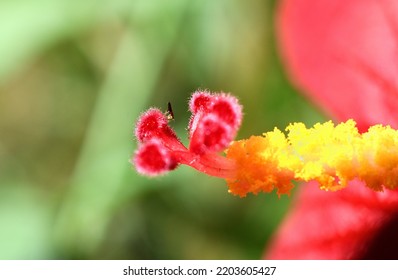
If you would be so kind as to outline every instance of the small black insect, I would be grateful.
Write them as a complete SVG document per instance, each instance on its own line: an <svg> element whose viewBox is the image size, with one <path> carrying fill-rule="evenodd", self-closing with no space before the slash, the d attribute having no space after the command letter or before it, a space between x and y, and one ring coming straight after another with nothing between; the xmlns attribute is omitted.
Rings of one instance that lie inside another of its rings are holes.
<svg viewBox="0 0 398 280"><path fill-rule="evenodd" d="M168 108L165 114L166 118L169 120L174 120L174 115L171 104L172 103L168 102Z"/></svg>

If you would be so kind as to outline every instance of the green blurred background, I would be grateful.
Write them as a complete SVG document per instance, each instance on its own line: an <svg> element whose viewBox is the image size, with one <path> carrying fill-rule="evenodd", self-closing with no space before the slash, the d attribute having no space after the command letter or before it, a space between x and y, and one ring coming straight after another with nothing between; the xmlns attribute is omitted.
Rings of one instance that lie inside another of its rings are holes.
<svg viewBox="0 0 398 280"><path fill-rule="evenodd" d="M274 33L275 1L251 0L191 1L185 0L152 1L144 0L0 0L0 259L260 259L270 237L286 211L291 197L278 198L276 194L262 194L241 199L228 194L224 180L206 176L184 166L163 177L150 179L138 175L128 162L136 147L133 135L134 122L142 111L151 106L166 109L168 101L172 102L175 118L172 125L185 144L188 118L187 101L191 93L199 88L234 93L244 106L245 117L237 138L246 138L253 134L258 135L277 126L283 129L289 122L302 121L310 125L323 118L288 82L279 58Z"/></svg>

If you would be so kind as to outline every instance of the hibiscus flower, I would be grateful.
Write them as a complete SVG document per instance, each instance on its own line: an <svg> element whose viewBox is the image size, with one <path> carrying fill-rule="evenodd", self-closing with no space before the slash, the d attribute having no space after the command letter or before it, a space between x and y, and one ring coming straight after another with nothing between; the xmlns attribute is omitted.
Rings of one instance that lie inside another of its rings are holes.
<svg viewBox="0 0 398 280"><path fill-rule="evenodd" d="M236 98L228 94L197 91L192 95L189 105L192 117L188 125L190 144L185 147L168 124L169 115L153 107L141 115L136 125L135 134L140 144L132 160L138 172L150 176L162 175L184 163L208 175L224 178L228 185L230 193L244 197L248 193L271 192L276 189L278 195L289 194L294 185L292 181L308 182L301 190L293 207L267 250L265 257L279 259L334 259L393 258L396 245L398 198L398 142L398 118L394 114L397 96L396 65L398 25L393 15L398 13L398 5L391 1L367 0L365 6L363 0L341 1L287 0L281 3L279 23L283 54L293 80L309 97L340 124L336 125L331 121L308 128L303 123L293 123L288 126L285 133L279 129L246 139L232 142L242 118L242 107ZM225 149L226 156L219 155Z"/></svg>

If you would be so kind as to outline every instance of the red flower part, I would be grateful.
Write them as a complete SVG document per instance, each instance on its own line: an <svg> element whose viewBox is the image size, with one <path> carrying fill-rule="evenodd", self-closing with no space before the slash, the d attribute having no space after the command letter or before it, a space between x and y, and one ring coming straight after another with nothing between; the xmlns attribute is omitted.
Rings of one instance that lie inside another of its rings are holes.
<svg viewBox="0 0 398 280"><path fill-rule="evenodd" d="M136 138L141 142L144 142L154 137L158 136L158 135L167 131L168 126L168 122L164 114L159 110L155 108L151 108L145 112L140 116L136 126L135 133Z"/></svg>
<svg viewBox="0 0 398 280"><path fill-rule="evenodd" d="M215 96L210 94L208 91L195 91L189 101L189 110L194 114L195 114L200 110L206 110L208 109L215 98Z"/></svg>
<svg viewBox="0 0 398 280"><path fill-rule="evenodd" d="M320 191L315 183L310 183L302 188L293 207L271 243L265 255L266 259L396 259L397 255L398 243L395 237L398 229L397 219L398 209L398 198L397 191L374 192L366 188L359 182L352 182L349 187L334 193Z"/></svg>
<svg viewBox="0 0 398 280"><path fill-rule="evenodd" d="M361 132L366 131L370 125L379 123L398 128L398 79L397 47L398 29L398 2L394 0L283 0L279 9L278 30L283 57L293 80L314 102L339 121L344 121L350 118L355 119ZM277 259L396 259L398 246L396 240L398 212L398 192L389 190L375 193L358 182L352 182L348 188L334 193L321 192L313 183L301 188L296 201L267 250L265 258Z"/></svg>
<svg viewBox="0 0 398 280"><path fill-rule="evenodd" d="M179 164L186 164L200 171L209 175L225 178L230 178L234 177L236 170L234 161L226 158L217 154L227 147L230 142L232 141L241 122L242 114L242 110L237 99L225 94L211 94L208 92L200 92L198 91L193 94L189 104L190 109L193 114L189 123L189 133L191 142L189 146L189 150L179 141L176 135L169 125L166 117L160 110L152 108L142 114L137 122L135 131L136 137L141 144L136 153L133 163L139 173L150 176L158 175L175 168Z"/></svg>
<svg viewBox="0 0 398 280"><path fill-rule="evenodd" d="M192 96L189 101L189 110L191 111L192 115L189 121L188 127L189 133L189 138L191 139L193 133L196 129L198 122L201 118L201 116L209 111L216 98L216 95L211 95L209 92L205 91L197 91L192 94Z"/></svg>
<svg viewBox="0 0 398 280"><path fill-rule="evenodd" d="M134 164L138 172L144 175L151 176L155 176L160 175L168 171L172 170L176 168L178 164L172 153L165 147L159 139L155 138L151 138L151 139L141 145L139 149L136 153L134 160Z"/></svg>
<svg viewBox="0 0 398 280"><path fill-rule="evenodd" d="M189 104L190 111L192 112L192 117L189 124L188 128L190 132L190 138L196 129L196 127L200 119L202 114L211 113L215 114L223 121L235 131L240 127L242 118L242 108L237 99L233 96L225 94L218 94L212 95L205 91L198 91L193 94Z"/></svg>
<svg viewBox="0 0 398 280"><path fill-rule="evenodd" d="M242 108L235 97L226 94L210 95L205 92L195 92L190 103L190 110L194 112L189 124L189 130L191 142L189 148L189 149L195 153L202 154L209 152L216 152L226 148L233 139L241 123L242 115Z"/></svg>
<svg viewBox="0 0 398 280"><path fill-rule="evenodd" d="M225 149L235 136L232 127L221 118L217 115L213 113L209 113L201 117L193 132L190 143L189 150L197 154L202 154L210 152L217 152ZM199 117L198 113L195 117Z"/></svg>
<svg viewBox="0 0 398 280"><path fill-rule="evenodd" d="M171 149L184 150L185 148L181 142L178 139L173 129L168 125L168 121L165 115L158 109L154 108L150 108L139 117L135 130L135 135L138 140L143 143L153 138L157 138L167 147Z"/></svg>
<svg viewBox="0 0 398 280"><path fill-rule="evenodd" d="M389 125L394 128L398 128L398 118L396 114L398 107L398 54L397 50L398 34L398 1L394 0L283 0L279 9L278 26L279 39L283 56L293 81L307 95L326 112L336 118L339 122L354 119L357 123L361 132L366 131L369 126L376 124Z"/></svg>
<svg viewBox="0 0 398 280"><path fill-rule="evenodd" d="M222 94L215 99L211 107L211 111L215 114L227 124L235 131L240 127L242 118L242 109L237 100L234 96Z"/></svg>

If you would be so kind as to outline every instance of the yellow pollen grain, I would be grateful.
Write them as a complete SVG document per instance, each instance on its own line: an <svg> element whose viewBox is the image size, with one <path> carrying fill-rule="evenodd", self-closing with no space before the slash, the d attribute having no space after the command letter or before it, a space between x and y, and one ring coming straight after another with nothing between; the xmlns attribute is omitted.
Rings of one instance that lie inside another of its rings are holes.
<svg viewBox="0 0 398 280"><path fill-rule="evenodd" d="M276 189L278 195L289 194L294 185L292 181L317 181L321 189L329 191L335 191L346 187L349 182L355 179L362 181L368 187L376 191L381 191L385 188L394 190L398 185L398 131L388 126L377 125L370 127L368 131L362 134L358 132L355 121L349 120L336 126L330 121L322 124L318 123L309 129L302 123L292 123L286 129L287 135L276 128L272 131L265 133L261 136L253 136L248 139L233 142L226 152L227 158L234 159L237 167L235 179L227 179L230 192L243 197L248 193L270 192Z"/></svg>

